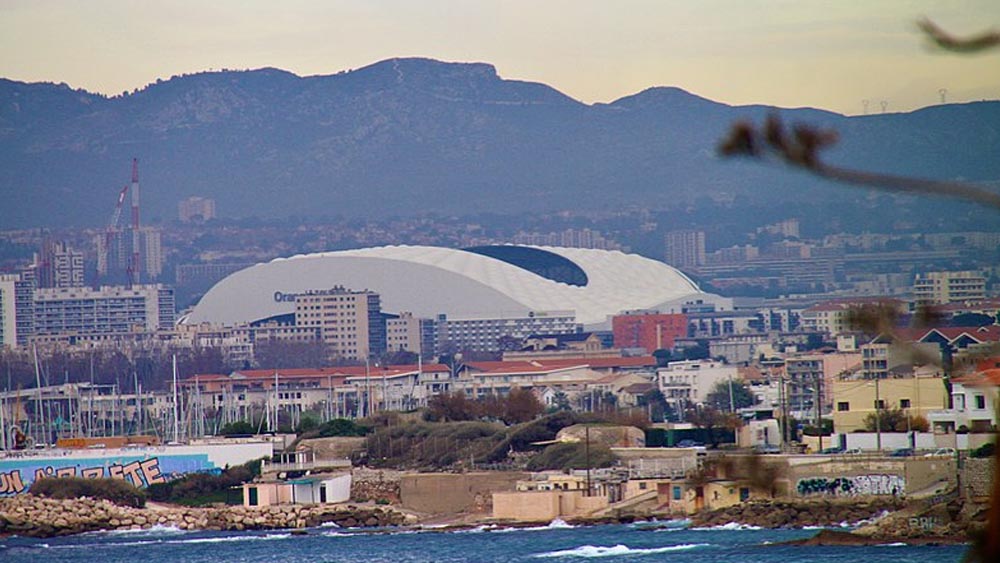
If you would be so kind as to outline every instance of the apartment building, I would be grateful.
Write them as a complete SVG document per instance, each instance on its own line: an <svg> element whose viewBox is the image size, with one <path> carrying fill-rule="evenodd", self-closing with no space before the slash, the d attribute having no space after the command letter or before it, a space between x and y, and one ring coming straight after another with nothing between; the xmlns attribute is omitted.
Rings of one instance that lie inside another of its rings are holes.
<svg viewBox="0 0 1000 563"><path fill-rule="evenodd" d="M305 328L319 328L320 338L327 347L331 356L349 359L362 359L384 353L386 349L386 336L385 319L381 312L380 297L378 293L366 290L362 291L347 290L340 285L331 289L310 291L295 295L295 326Z"/></svg>
<svg viewBox="0 0 1000 563"><path fill-rule="evenodd" d="M986 280L984 275L977 271L941 271L937 272L929 272L916 275L913 286L913 294L915 305L936 305L970 301L980 301L986 298L985 288Z"/></svg>
<svg viewBox="0 0 1000 563"><path fill-rule="evenodd" d="M32 334L36 336L45 336L75 334L104 334L133 332L140 330L149 332L172 329L175 321L175 307L173 290L160 284L147 284L130 287L122 286L104 286L99 289L85 288L43 288L34 291L33 316L34 324Z"/></svg>

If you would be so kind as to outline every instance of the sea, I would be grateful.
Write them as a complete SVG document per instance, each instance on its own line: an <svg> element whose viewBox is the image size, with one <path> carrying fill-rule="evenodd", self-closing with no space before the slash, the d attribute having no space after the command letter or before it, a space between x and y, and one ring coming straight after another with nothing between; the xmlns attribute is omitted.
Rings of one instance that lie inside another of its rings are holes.
<svg viewBox="0 0 1000 563"><path fill-rule="evenodd" d="M961 561L966 550L964 546L910 546L900 543L858 547L814 547L779 545L783 542L815 535L816 529L765 530L736 525L707 528L691 527L689 521L674 521L578 527L555 521L546 526L519 528L485 526L459 531L430 528L415 530L369 530L322 527L300 531L234 532L189 532L165 526L141 531L97 532L62 538L37 539L14 537L0 538L0 561L5 563L81 561L157 563L163 561L207 562L339 562L406 563L513 562L556 563L584 561L735 563L815 563L853 561L907 563L945 563Z"/></svg>

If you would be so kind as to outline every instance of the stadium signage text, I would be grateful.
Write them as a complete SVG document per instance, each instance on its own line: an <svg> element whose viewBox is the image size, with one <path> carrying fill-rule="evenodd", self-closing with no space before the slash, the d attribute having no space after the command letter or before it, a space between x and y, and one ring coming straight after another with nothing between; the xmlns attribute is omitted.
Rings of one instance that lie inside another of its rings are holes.
<svg viewBox="0 0 1000 563"><path fill-rule="evenodd" d="M278 291L274 291L273 298L276 303L294 303L296 298L300 294L292 293L285 293Z"/></svg>

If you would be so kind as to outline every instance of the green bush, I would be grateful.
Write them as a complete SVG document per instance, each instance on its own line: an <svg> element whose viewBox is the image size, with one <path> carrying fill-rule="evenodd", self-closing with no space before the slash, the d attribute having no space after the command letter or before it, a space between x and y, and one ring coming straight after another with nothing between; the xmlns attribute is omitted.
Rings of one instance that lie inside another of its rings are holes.
<svg viewBox="0 0 1000 563"><path fill-rule="evenodd" d="M147 490L149 496L153 501L166 502L196 506L218 502L228 502L228 490L250 481L260 474L261 460L255 460L242 465L228 468L217 475L202 473L194 473L166 483L150 485Z"/></svg>
<svg viewBox="0 0 1000 563"><path fill-rule="evenodd" d="M256 433L256 428L247 421L235 421L225 424L219 431L219 435L225 436L242 435L251 435Z"/></svg>
<svg viewBox="0 0 1000 563"><path fill-rule="evenodd" d="M582 469L587 468L587 458L586 445L581 442L568 442L550 445L528 462L527 469L531 471ZM616 458L607 446L592 443L589 448L590 468L596 468L609 467L615 463Z"/></svg>
<svg viewBox="0 0 1000 563"><path fill-rule="evenodd" d="M146 500L146 494L128 482L120 479L96 479L73 477L62 477L58 478L46 478L35 480L29 490L30 494L57 499L71 499L85 497L105 499L121 506L138 507L144 507Z"/></svg>
<svg viewBox="0 0 1000 563"><path fill-rule="evenodd" d="M988 442L977 448L970 453L970 456L974 458L989 458L994 456L995 452L996 446L994 442Z"/></svg>
<svg viewBox="0 0 1000 563"><path fill-rule="evenodd" d="M372 430L370 427L358 424L351 420L340 418L328 421L319 426L319 437L358 437L368 435Z"/></svg>

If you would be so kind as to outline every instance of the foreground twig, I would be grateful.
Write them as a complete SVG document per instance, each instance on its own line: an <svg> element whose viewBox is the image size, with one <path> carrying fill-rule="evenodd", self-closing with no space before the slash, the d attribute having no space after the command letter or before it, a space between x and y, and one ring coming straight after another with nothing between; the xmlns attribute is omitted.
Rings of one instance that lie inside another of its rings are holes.
<svg viewBox="0 0 1000 563"><path fill-rule="evenodd" d="M1000 32L992 29L973 36L959 38L946 32L929 19L923 18L917 22L918 27L927 35L930 40L940 48L956 52L969 53L982 51L993 47L1000 46Z"/></svg>
<svg viewBox="0 0 1000 563"><path fill-rule="evenodd" d="M1000 209L1000 194L969 184L959 182L930 180L860 171L823 164L819 158L819 151L835 143L838 137L835 132L802 125L795 126L789 136L777 115L770 115L762 130L757 130L752 124L745 122L736 123L717 149L724 156L748 156L763 160L777 159L791 166L809 171L821 177L853 184L901 193L936 195L965 200Z"/></svg>

